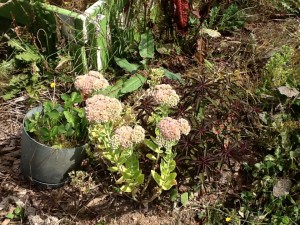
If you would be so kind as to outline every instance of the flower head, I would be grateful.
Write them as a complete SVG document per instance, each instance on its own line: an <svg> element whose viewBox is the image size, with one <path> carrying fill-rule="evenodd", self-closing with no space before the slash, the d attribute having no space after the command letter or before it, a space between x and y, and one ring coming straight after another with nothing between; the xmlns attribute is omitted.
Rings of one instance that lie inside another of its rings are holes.
<svg viewBox="0 0 300 225"><path fill-rule="evenodd" d="M75 84L76 89L82 92L83 95L86 95L90 94L95 90L103 89L110 85L109 84L108 82L99 72L95 71L89 71L89 73L84 75L77 76L74 84Z"/></svg>
<svg viewBox="0 0 300 225"><path fill-rule="evenodd" d="M133 128L132 135L132 140L134 143L138 143L142 142L145 138L145 132L144 128L138 125L137 125Z"/></svg>
<svg viewBox="0 0 300 225"><path fill-rule="evenodd" d="M165 117L158 123L157 128L158 128L163 139L169 141L178 141L180 138L181 132L180 127L180 123L176 120L169 117Z"/></svg>
<svg viewBox="0 0 300 225"><path fill-rule="evenodd" d="M86 112L86 116L89 122L102 122L115 121L120 115L122 111L122 105L120 101L115 98L111 98L103 95L95 95L92 97L87 99L86 102L86 106L85 108Z"/></svg>
<svg viewBox="0 0 300 225"><path fill-rule="evenodd" d="M55 82L52 82L50 85L51 88L55 88L56 85Z"/></svg>
<svg viewBox="0 0 300 225"><path fill-rule="evenodd" d="M225 220L226 222L230 222L231 220L231 218L230 217L226 217Z"/></svg>
<svg viewBox="0 0 300 225"><path fill-rule="evenodd" d="M127 148L132 147L133 144L132 139L132 135L133 129L129 126L123 126L115 130L115 133L112 138L112 145L116 147L120 146L124 148Z"/></svg>
<svg viewBox="0 0 300 225"><path fill-rule="evenodd" d="M188 135L191 129L191 128L188 121L185 119L182 118L178 120L178 121L180 125L180 130L182 134L187 135Z"/></svg>
<svg viewBox="0 0 300 225"><path fill-rule="evenodd" d="M115 133L112 138L112 146L114 147L118 147L120 146L124 148L129 148L133 146L133 144L135 144L139 143L144 140L145 136L145 131L141 126L137 125L133 128L132 128L129 126L122 126L114 131L116 132Z"/></svg>
<svg viewBox="0 0 300 225"><path fill-rule="evenodd" d="M165 105L171 107L173 107L177 105L179 101L179 97L176 92L170 85L166 84L160 84L162 85L157 85L152 89L149 91L148 96L151 96L154 100L156 104L161 105Z"/></svg>

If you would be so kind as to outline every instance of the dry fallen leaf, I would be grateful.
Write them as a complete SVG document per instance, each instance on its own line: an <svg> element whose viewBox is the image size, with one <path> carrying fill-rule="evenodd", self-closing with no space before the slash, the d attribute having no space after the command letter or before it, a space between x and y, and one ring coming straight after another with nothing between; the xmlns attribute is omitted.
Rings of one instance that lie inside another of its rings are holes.
<svg viewBox="0 0 300 225"><path fill-rule="evenodd" d="M286 96L290 98L294 97L299 95L300 92L296 89L294 88L290 88L286 86L282 86L278 87L278 89L280 93L281 94Z"/></svg>
<svg viewBox="0 0 300 225"><path fill-rule="evenodd" d="M221 37L221 33L220 33L216 30L214 30L206 28L202 28L201 31L201 33L206 34L213 38L216 38Z"/></svg>
<svg viewBox="0 0 300 225"><path fill-rule="evenodd" d="M102 206L103 203L100 203L104 201L105 202L106 202L105 199L108 195L103 195L103 196L92 199L86 206L89 207L93 207L97 205L99 205L99 202Z"/></svg>
<svg viewBox="0 0 300 225"><path fill-rule="evenodd" d="M203 65L204 64L205 52L205 43L203 39L201 38L197 40L197 46L196 51L194 55L194 56L199 64L199 65Z"/></svg>
<svg viewBox="0 0 300 225"><path fill-rule="evenodd" d="M11 220L9 219L5 219L2 223L1 225L8 225L9 224Z"/></svg>

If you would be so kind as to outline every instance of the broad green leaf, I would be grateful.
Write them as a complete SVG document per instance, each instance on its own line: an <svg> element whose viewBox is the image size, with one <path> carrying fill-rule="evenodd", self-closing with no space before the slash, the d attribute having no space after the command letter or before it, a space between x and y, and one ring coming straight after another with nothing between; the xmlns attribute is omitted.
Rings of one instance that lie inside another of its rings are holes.
<svg viewBox="0 0 300 225"><path fill-rule="evenodd" d="M139 66L136 64L129 63L126 59L122 59L117 57L114 57L114 59L118 66L119 66L126 71L132 73L138 70Z"/></svg>
<svg viewBox="0 0 300 225"><path fill-rule="evenodd" d="M186 193L181 194L180 198L181 204L185 207L187 204L189 200L189 196L188 192L184 192Z"/></svg>
<svg viewBox="0 0 300 225"><path fill-rule="evenodd" d="M82 118L84 118L86 114L85 113L85 109L83 108L74 108L74 112L75 110L77 112L79 117Z"/></svg>
<svg viewBox="0 0 300 225"><path fill-rule="evenodd" d="M46 128L44 127L39 130L41 140L46 141L50 140L49 139L50 134L49 136L49 130Z"/></svg>
<svg viewBox="0 0 300 225"><path fill-rule="evenodd" d="M178 82L184 83L183 79L181 78L181 74L179 73L173 73L170 71L164 68L162 68L164 71L164 76L165 76L170 79L180 81Z"/></svg>
<svg viewBox="0 0 300 225"><path fill-rule="evenodd" d="M61 134L65 134L66 133L65 126L62 124L58 126L58 132Z"/></svg>
<svg viewBox="0 0 300 225"><path fill-rule="evenodd" d="M65 126L66 134L66 136L72 136L74 134L74 130L72 129L72 125L69 123L68 122Z"/></svg>
<svg viewBox="0 0 300 225"><path fill-rule="evenodd" d="M71 100L73 104L78 103L80 103L82 101L82 97L81 94L80 94L77 92L72 92L71 96Z"/></svg>
<svg viewBox="0 0 300 225"><path fill-rule="evenodd" d="M153 151L159 154L163 153L163 152L154 142L147 139L145 139L144 142L145 145Z"/></svg>
<svg viewBox="0 0 300 225"><path fill-rule="evenodd" d="M142 58L153 58L154 56L154 39L152 34L150 30L147 30L147 32L141 35L141 40L139 46L139 53Z"/></svg>
<svg viewBox="0 0 300 225"><path fill-rule="evenodd" d="M53 138L57 136L58 134L58 126L53 126L55 127L51 128L50 133L51 138Z"/></svg>
<svg viewBox="0 0 300 225"><path fill-rule="evenodd" d="M59 112L57 110L53 110L49 112L48 113L49 117L54 120L57 120L59 117Z"/></svg>
<svg viewBox="0 0 300 225"><path fill-rule="evenodd" d="M67 111L65 111L63 112L68 123L69 123L73 126L71 127L75 127L75 119L71 112Z"/></svg>
<svg viewBox="0 0 300 225"><path fill-rule="evenodd" d="M143 76L139 74L138 74L134 76L129 78L127 81L125 81L121 90L121 93L126 94L124 93L129 93L134 91L141 87L145 83L147 79Z"/></svg>
<svg viewBox="0 0 300 225"><path fill-rule="evenodd" d="M122 94L120 93L123 86L124 81L121 79L117 81L114 85L110 86L109 86L103 90L100 90L96 92L99 94L100 94L111 97L117 98L121 96Z"/></svg>
<svg viewBox="0 0 300 225"><path fill-rule="evenodd" d="M68 94L65 93L61 95L61 97L65 102L70 100L70 98Z"/></svg>

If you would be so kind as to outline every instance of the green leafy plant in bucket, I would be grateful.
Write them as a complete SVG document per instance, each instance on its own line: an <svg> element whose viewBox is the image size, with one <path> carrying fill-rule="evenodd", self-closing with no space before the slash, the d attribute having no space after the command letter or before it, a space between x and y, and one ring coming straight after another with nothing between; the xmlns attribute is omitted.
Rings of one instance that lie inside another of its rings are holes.
<svg viewBox="0 0 300 225"><path fill-rule="evenodd" d="M79 146L83 144L85 140L87 133L87 122L84 109L79 107L79 105L83 100L81 95L77 92L73 92L70 96L66 94L62 94L61 97L65 103L60 104L54 101L48 101L43 104L43 108L41 112L35 113L32 117L25 120L25 130L28 132L36 139L40 142L47 145L58 148L66 148L70 147Z"/></svg>

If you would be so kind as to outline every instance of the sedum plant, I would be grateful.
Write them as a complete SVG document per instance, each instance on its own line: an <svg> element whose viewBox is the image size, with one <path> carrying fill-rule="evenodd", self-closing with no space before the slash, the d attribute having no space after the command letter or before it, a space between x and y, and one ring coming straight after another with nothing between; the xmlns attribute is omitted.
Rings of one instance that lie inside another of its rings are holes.
<svg viewBox="0 0 300 225"><path fill-rule="evenodd" d="M152 201L157 197L165 190L170 190L176 183L176 165L175 158L176 154L172 149L178 142L182 135L188 135L190 129L189 122L183 118L175 119L167 116L178 103L179 97L170 85L160 84L152 87L142 93L135 102L132 107L127 106L116 98L98 94L91 97L86 100L86 115L90 124L89 131L89 137L95 148L91 155L96 159L104 159L107 164L109 170L113 175L115 179L115 183L121 192L130 193L135 200L141 201L145 204ZM152 103L146 108L153 107L150 111L145 111L142 104L146 100ZM147 192L151 189L152 193Z"/></svg>

